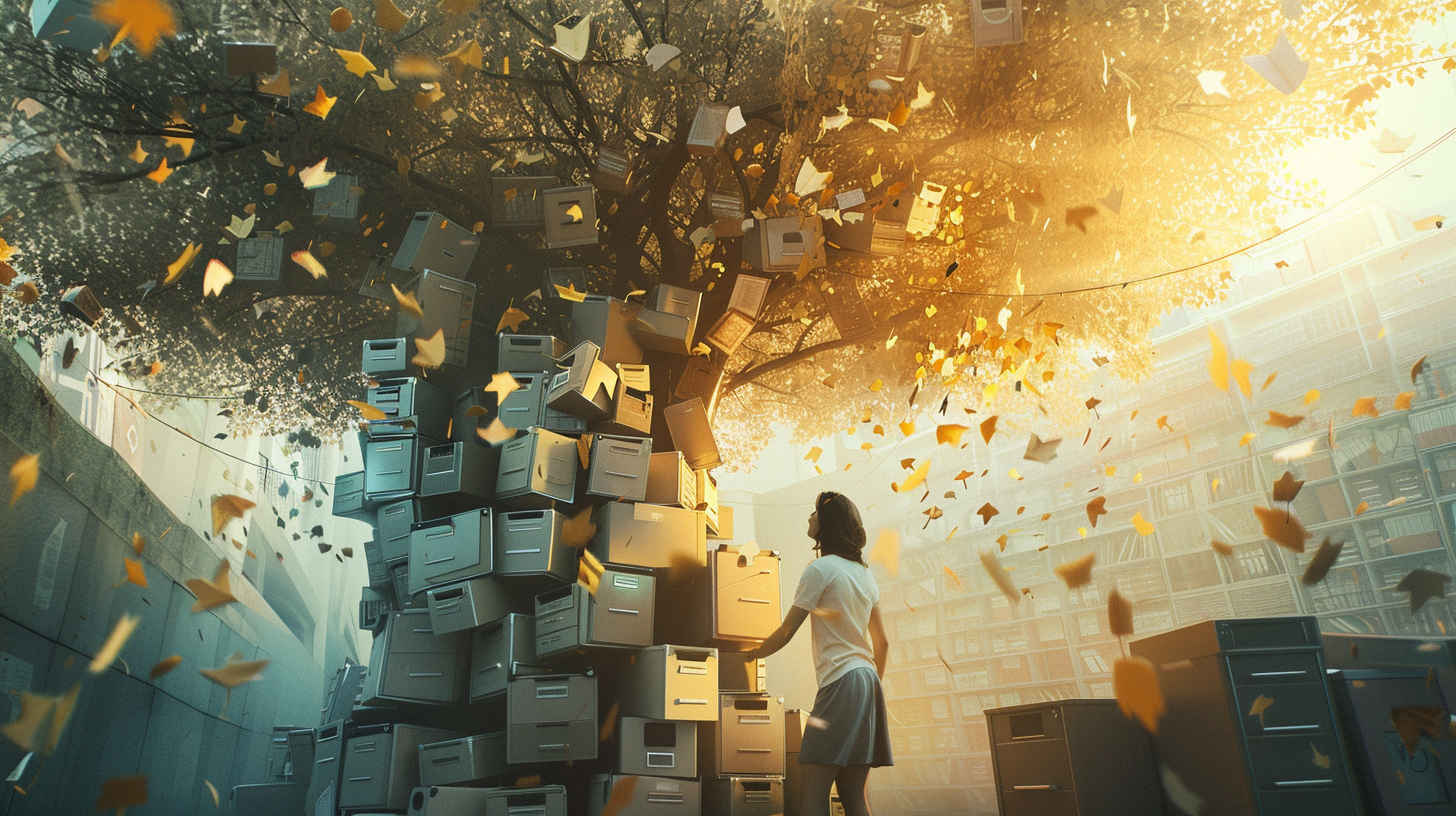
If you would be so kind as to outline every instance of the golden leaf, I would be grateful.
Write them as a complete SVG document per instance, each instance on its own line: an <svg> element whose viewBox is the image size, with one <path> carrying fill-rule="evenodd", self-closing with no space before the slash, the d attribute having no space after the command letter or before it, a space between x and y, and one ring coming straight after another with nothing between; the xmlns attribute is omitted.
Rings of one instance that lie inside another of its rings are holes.
<svg viewBox="0 0 1456 816"><path fill-rule="evenodd" d="M594 434L584 434L576 439L576 445L580 463L582 470L586 471L590 469L590 455ZM706 509L704 506L698 509Z"/></svg>
<svg viewBox="0 0 1456 816"><path fill-rule="evenodd" d="M191 608L191 612L195 613L236 602L236 597L231 593L229 576L230 562L223 560L212 580L197 578L186 581L185 585L197 598Z"/></svg>
<svg viewBox="0 0 1456 816"><path fill-rule="evenodd" d="M1423 371L1425 367L1426 356L1421 356L1412 366L1410 370L1410 378L1413 385L1419 376Z"/></svg>
<svg viewBox="0 0 1456 816"><path fill-rule="evenodd" d="M1033 432L1029 437L1028 443L1022 459L1046 464L1054 460L1057 456L1057 449L1062 439L1042 440Z"/></svg>
<svg viewBox="0 0 1456 816"><path fill-rule="evenodd" d="M308 249L294 251L290 256L293 262L304 268L315 280L327 277L326 268Z"/></svg>
<svg viewBox="0 0 1456 816"><path fill-rule="evenodd" d="M204 271L203 284L203 292L204 296L212 295L219 296L224 287L231 283L235 277L232 272L227 266L217 259L211 259Z"/></svg>
<svg viewBox="0 0 1456 816"><path fill-rule="evenodd" d="M484 387L484 391L495 394L498 405L511 393L520 388L520 384L513 374L505 372L501 372L493 375L489 384Z"/></svg>
<svg viewBox="0 0 1456 816"><path fill-rule="evenodd" d="M347 400L346 403L357 409L364 420L381 420L386 419L386 414L380 409L375 406L365 402L354 400Z"/></svg>
<svg viewBox="0 0 1456 816"><path fill-rule="evenodd" d="M515 431L503 425L497 416L486 428L477 428L477 436L493 446L499 446L505 442L515 438Z"/></svg>
<svg viewBox="0 0 1456 816"><path fill-rule="evenodd" d="M1401 411L1410 410L1414 398L1417 394L1411 390L1406 392L1402 392L1396 396L1393 407L1393 410Z"/></svg>
<svg viewBox="0 0 1456 816"><path fill-rule="evenodd" d="M988 502L975 512L983 518L983 526L989 523L990 519L999 514L999 510Z"/></svg>
<svg viewBox="0 0 1456 816"><path fill-rule="evenodd" d="M1292 428L1304 421L1305 416L1299 415L1288 415L1275 411L1270 410L1268 413L1268 419L1262 424L1286 429Z"/></svg>
<svg viewBox="0 0 1456 816"><path fill-rule="evenodd" d="M619 713L620 700L613 702L611 706L608 710L599 729L599 742L605 742L611 738L614 732Z"/></svg>
<svg viewBox="0 0 1456 816"><path fill-rule="evenodd" d="M1352 408L1351 417L1368 416L1372 418L1376 418L1380 415L1376 406L1374 397L1363 397L1358 399Z"/></svg>
<svg viewBox="0 0 1456 816"><path fill-rule="evenodd" d="M1022 595L1006 570L1000 562L997 554L990 550L983 550L978 554L984 569L993 582L1014 607L1019 605Z"/></svg>
<svg viewBox="0 0 1456 816"><path fill-rule="evenodd" d="M174 171L169 167L167 158L164 156L160 161L159 165L151 172L147 174L147 178L159 184L163 183Z"/></svg>
<svg viewBox="0 0 1456 816"><path fill-rule="evenodd" d="M998 415L994 415L980 423L980 431L984 441L987 445L996 432L996 427L998 419Z"/></svg>
<svg viewBox="0 0 1456 816"><path fill-rule="evenodd" d="M1314 586L1325 578L1339 556L1344 546L1344 542L1332 543L1327 536L1321 543L1315 555L1310 561L1301 577L1301 583L1306 586Z"/></svg>
<svg viewBox="0 0 1456 816"><path fill-rule="evenodd" d="M409 21L410 17L402 13L392 0L375 0L375 25L392 33L399 33Z"/></svg>
<svg viewBox="0 0 1456 816"><path fill-rule="evenodd" d="M204 783L208 790L214 802L215 809L220 809L220 798L217 789L210 781L205 779Z"/></svg>
<svg viewBox="0 0 1456 816"><path fill-rule="evenodd" d="M1119 708L1125 716L1137 719L1151 735L1157 736L1159 718L1166 712L1166 704L1155 669L1149 661L1139 657L1124 657L1116 660L1113 667L1113 687Z"/></svg>
<svg viewBox="0 0 1456 816"><path fill-rule="evenodd" d="M126 581L144 588L148 586L143 564L140 560L132 559L124 556L123 558L126 571Z"/></svg>
<svg viewBox="0 0 1456 816"><path fill-rule="evenodd" d="M936 434L937 444L949 444L953 446L959 446L962 435L970 428L967 426L956 424L946 424L937 426Z"/></svg>
<svg viewBox="0 0 1456 816"><path fill-rule="evenodd" d="M138 140L134 149L127 157L135 163L142 164L150 154L142 148L140 140Z"/></svg>
<svg viewBox="0 0 1456 816"><path fill-rule="evenodd" d="M1091 575L1097 553L1093 551L1078 559L1057 565L1054 570L1057 576L1062 579L1069 589L1075 589L1091 582Z"/></svg>
<svg viewBox="0 0 1456 816"><path fill-rule="evenodd" d="M146 539L134 531L132 539L132 546L135 552L138 556L142 555L146 545Z"/></svg>
<svg viewBox="0 0 1456 816"><path fill-rule="evenodd" d="M628 775L612 777L611 792L599 816L616 816L624 810L631 808L635 800L635 789L639 780L637 776Z"/></svg>
<svg viewBox="0 0 1456 816"><path fill-rule="evenodd" d="M917 466L913 472L902 482L897 484L892 483L892 491L903 493L920 485L925 481L931 461L928 457L924 462Z"/></svg>
<svg viewBox="0 0 1456 816"><path fill-rule="evenodd" d="M1106 515L1108 511L1105 510L1106 496L1098 496L1088 502L1086 506L1086 513L1092 527L1096 529L1098 516Z"/></svg>
<svg viewBox="0 0 1456 816"><path fill-rule="evenodd" d="M37 483L39 474L38 455L32 454L22 454L13 464L10 470L10 479L12 483L12 496L10 502L11 507L24 495L34 489Z"/></svg>
<svg viewBox="0 0 1456 816"><path fill-rule="evenodd" d="M1258 435L1257 433L1247 432L1240 438L1239 447L1243 447L1246 446L1255 439Z"/></svg>
<svg viewBox="0 0 1456 816"><path fill-rule="evenodd" d="M511 305L504 313L503 312L495 332L500 333L503 329L508 328L513 332L518 332L522 323L529 319L529 315L522 310Z"/></svg>
<svg viewBox="0 0 1456 816"><path fill-rule="evenodd" d="M899 428L904 436L908 437L913 434L915 427L915 423L912 421L905 421L900 423L899 424Z"/></svg>
<svg viewBox="0 0 1456 816"><path fill-rule="evenodd" d="M1215 332L1210 328L1209 335L1212 351L1209 366L1210 377L1214 385L1225 392L1229 392L1229 382L1228 358L1226 349Z"/></svg>
<svg viewBox="0 0 1456 816"><path fill-rule="evenodd" d="M319 117L321 119L326 119L337 99L337 97L328 96L321 85L317 85L316 94L314 100L303 107L304 111Z"/></svg>
<svg viewBox="0 0 1456 816"><path fill-rule="evenodd" d="M423 320L423 316L422 309L414 293L406 293L399 290L397 286L391 283L391 288L398 304L403 312L419 320Z"/></svg>
<svg viewBox="0 0 1456 816"><path fill-rule="evenodd" d="M328 185L336 175L326 169L328 158L326 157L319 162L298 172L298 178L303 184L304 189L317 189Z"/></svg>
<svg viewBox="0 0 1456 816"><path fill-rule="evenodd" d="M1320 391L1317 389L1312 389L1306 393L1303 399L1303 404L1308 405L1318 400L1320 396Z"/></svg>
<svg viewBox="0 0 1456 816"><path fill-rule="evenodd" d="M274 79L259 82L257 88L258 93L286 98L291 95L291 79L288 71L285 67ZM264 151L266 157L268 151Z"/></svg>
<svg viewBox="0 0 1456 816"><path fill-rule="evenodd" d="M804 458L807 462L808 461L817 463L823 452L822 448L818 447L812 447Z"/></svg>
<svg viewBox="0 0 1456 816"><path fill-rule="evenodd" d="M114 661L122 648L135 630L140 621L139 617L123 613L114 625L113 629L102 646L93 658L88 668L90 674L99 674L105 672Z"/></svg>
<svg viewBox="0 0 1456 816"><path fill-rule="evenodd" d="M1110 632L1118 637L1128 636L1134 633L1134 623L1131 603L1115 589L1109 593L1107 610L1109 622Z"/></svg>
<svg viewBox="0 0 1456 816"><path fill-rule="evenodd" d="M91 17L111 27L119 29L115 42L130 38L135 44L139 53L145 58L150 58L157 44L162 38L175 36L177 32L176 23L172 10L163 0L108 0L91 8Z"/></svg>
<svg viewBox="0 0 1456 816"><path fill-rule="evenodd" d="M220 668L199 670L200 674L209 680L229 690L260 678L263 669L269 665L270 660L244 661L240 660L241 655L235 654Z"/></svg>
<svg viewBox="0 0 1456 816"><path fill-rule="evenodd" d="M1268 538L1283 547L1297 553L1303 553L1305 549L1305 540L1312 537L1298 518L1291 513L1278 509L1255 506L1254 512L1260 523L1263 534Z"/></svg>
<svg viewBox="0 0 1456 816"><path fill-rule="evenodd" d="M360 52L334 48L335 53L343 59L345 64L345 70L362 79L369 72L376 70L376 66L364 55Z"/></svg>
<svg viewBox="0 0 1456 816"><path fill-rule="evenodd" d="M564 520L562 526L562 537L563 543L570 547L579 549L584 548L589 544L596 534L597 527L592 518L592 507L588 506L579 511L574 515Z"/></svg>
<svg viewBox="0 0 1456 816"><path fill-rule="evenodd" d="M943 571L955 584L957 588L963 588L963 585L957 574L948 566L943 566Z"/></svg>
<svg viewBox="0 0 1456 816"><path fill-rule="evenodd" d="M1287 503L1293 501L1304 484L1304 480L1296 480L1290 471L1285 471L1281 477L1274 482L1272 494L1274 501Z"/></svg>
<svg viewBox="0 0 1456 816"><path fill-rule="evenodd" d="M883 386L883 382L881 378L877 378L869 385L869 390L873 392L877 392L881 390Z"/></svg>
<svg viewBox="0 0 1456 816"><path fill-rule="evenodd" d="M1234 551L1232 546L1224 542L1217 540L1211 540L1210 547L1218 554L1225 557L1232 556Z"/></svg>
<svg viewBox="0 0 1456 816"><path fill-rule="evenodd" d="M42 695L23 690L19 692L21 707L20 715L0 728L0 733L23 750L36 752L46 756L54 751L69 720L79 694L81 686L78 682L64 695Z"/></svg>
<svg viewBox="0 0 1456 816"><path fill-rule="evenodd" d="M222 528L232 519L236 518L241 519L244 513L257 505L253 502L239 496L228 494L222 494L214 497L212 501L212 514L214 535L219 534Z"/></svg>
<svg viewBox="0 0 1456 816"><path fill-rule="evenodd" d="M466 67L473 67L480 70L483 66L483 55L481 47L476 39L470 39L455 50L441 57L451 63L456 78L460 79Z"/></svg>
<svg viewBox="0 0 1456 816"><path fill-rule="evenodd" d="M1253 717L1256 716L1260 719L1260 724L1262 728L1265 723L1264 713L1275 703L1274 699L1261 694L1256 697L1252 704L1247 716Z"/></svg>
<svg viewBox="0 0 1456 816"><path fill-rule="evenodd" d="M1329 756L1321 753L1312 741L1310 745L1313 752L1312 760L1312 764L1319 768L1329 770L1331 761Z"/></svg>
<svg viewBox="0 0 1456 816"><path fill-rule="evenodd" d="M1357 516L1361 515L1369 509L1369 503L1361 501L1354 509L1354 515Z"/></svg>
<svg viewBox="0 0 1456 816"><path fill-rule="evenodd" d="M396 83L390 78L390 70L386 69L382 74L376 73L369 76L375 81L378 88L381 92L385 92L393 90L397 88Z"/></svg>
<svg viewBox="0 0 1456 816"><path fill-rule="evenodd" d="M1132 517L1131 521L1138 534L1142 536L1151 536L1154 532L1154 525L1143 518L1139 511Z"/></svg>
<svg viewBox="0 0 1456 816"><path fill-rule="evenodd" d="M155 680L173 671L183 661L180 655L174 655L164 659L153 666L149 672L149 678Z"/></svg>
<svg viewBox="0 0 1456 816"><path fill-rule="evenodd" d="M891 529L886 528L881 530L868 557L868 561L881 563L892 577L898 577L899 569L900 538L898 533Z"/></svg>
<svg viewBox="0 0 1456 816"><path fill-rule="evenodd" d="M1436 707L1418 706L1405 706L1392 709L1390 713L1390 719L1407 753L1413 757L1418 747L1422 734L1434 740L1441 738L1443 729L1449 722L1449 715L1444 709Z"/></svg>
<svg viewBox="0 0 1456 816"><path fill-rule="evenodd" d="M425 368L439 368L444 362L446 350L443 329L438 329L429 339L414 338L418 352L411 359L412 364L420 365Z"/></svg>
<svg viewBox="0 0 1456 816"><path fill-rule="evenodd" d="M569 302L585 302L585 293L580 292L575 289L574 283L569 283L567 287L563 287L559 285L553 284L557 292L559 298Z"/></svg>

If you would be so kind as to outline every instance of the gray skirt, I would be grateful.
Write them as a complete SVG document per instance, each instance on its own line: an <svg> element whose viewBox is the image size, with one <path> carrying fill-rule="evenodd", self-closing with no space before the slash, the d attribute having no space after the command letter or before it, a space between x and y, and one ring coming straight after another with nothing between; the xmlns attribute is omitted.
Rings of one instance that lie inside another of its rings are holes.
<svg viewBox="0 0 1456 816"><path fill-rule="evenodd" d="M888 733L888 718L884 695L878 678L874 670L861 665L818 691L802 741L798 759L801 764L813 763L843 766L852 765L886 766L894 765Z"/></svg>

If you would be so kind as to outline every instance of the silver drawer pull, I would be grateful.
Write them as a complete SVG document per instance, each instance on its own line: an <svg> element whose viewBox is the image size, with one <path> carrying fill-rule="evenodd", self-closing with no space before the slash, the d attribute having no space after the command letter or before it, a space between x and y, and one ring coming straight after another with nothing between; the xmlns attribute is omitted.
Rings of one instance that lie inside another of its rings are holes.
<svg viewBox="0 0 1456 816"><path fill-rule="evenodd" d="M430 628L417 628L412 630L416 634L428 634L432 635L434 631Z"/></svg>
<svg viewBox="0 0 1456 816"><path fill-rule="evenodd" d="M769 802L771 794L767 792L747 791L744 794L744 801L752 803L763 802Z"/></svg>
<svg viewBox="0 0 1456 816"><path fill-rule="evenodd" d="M547 811L546 806L542 805L523 806L511 806L507 805L507 812L508 816L545 816Z"/></svg>
<svg viewBox="0 0 1456 816"><path fill-rule="evenodd" d="M426 566L429 566L447 562L455 559L455 555L443 557L424 561Z"/></svg>
<svg viewBox="0 0 1456 816"><path fill-rule="evenodd" d="M556 743L552 744L538 744L538 749L543 751L548 750L565 750L567 744L563 743Z"/></svg>
<svg viewBox="0 0 1456 816"><path fill-rule="evenodd" d="M501 669L503 665L498 662L496 663L485 667L479 670L478 674L479 673L483 674L489 671Z"/></svg>
<svg viewBox="0 0 1456 816"><path fill-rule="evenodd" d="M436 758L431 759L431 763L435 765L458 762L462 759L458 754L453 756L449 756Z"/></svg>
<svg viewBox="0 0 1456 816"><path fill-rule="evenodd" d="M677 698L673 701L675 705L708 705L708 699L685 698Z"/></svg>
<svg viewBox="0 0 1456 816"><path fill-rule="evenodd" d="M438 528L434 530L426 531L425 538L430 539L438 538L444 536L449 536L454 534L454 530L453 526L447 526Z"/></svg>
<svg viewBox="0 0 1456 816"><path fill-rule="evenodd" d="M1291 787L1333 784L1334 779L1309 779L1307 780L1274 781L1275 787Z"/></svg>
<svg viewBox="0 0 1456 816"><path fill-rule="evenodd" d="M502 476L508 476L521 473L528 469L524 466L511 468L502 471Z"/></svg>
<svg viewBox="0 0 1456 816"><path fill-rule="evenodd" d="M1264 731L1287 731L1310 730L1318 730L1321 726L1317 724L1311 724L1309 725L1297 725L1277 726L1265 727L1261 729Z"/></svg>
<svg viewBox="0 0 1456 816"><path fill-rule="evenodd" d="M768 754L773 752L773 749L769 748L743 748L741 747L736 750L740 753L745 753Z"/></svg>
<svg viewBox="0 0 1456 816"><path fill-rule="evenodd" d="M771 603L771 601L767 599L747 598L740 597L738 600L745 603L762 604L766 605Z"/></svg>
<svg viewBox="0 0 1456 816"><path fill-rule="evenodd" d="M396 475L404 473L403 469L394 469L392 470L383 470L379 471L380 475Z"/></svg>
<svg viewBox="0 0 1456 816"><path fill-rule="evenodd" d="M535 697L538 699L554 699L565 698L569 696L569 685L561 684L563 685L538 685L535 690Z"/></svg>
<svg viewBox="0 0 1456 816"><path fill-rule="evenodd" d="M335 761L338 757L330 756L329 757L323 758L316 760L316 764L322 764Z"/></svg>
<svg viewBox="0 0 1456 816"><path fill-rule="evenodd" d="M435 611L437 615L451 614L462 610L461 601L456 600L448 602L436 604Z"/></svg>
<svg viewBox="0 0 1456 816"><path fill-rule="evenodd" d="M368 741L370 742L355 743L354 747L355 753L371 752L375 750L376 745L375 741Z"/></svg>
<svg viewBox="0 0 1456 816"><path fill-rule="evenodd" d="M620 472L609 470L605 473L610 476L634 479L639 478L638 474Z"/></svg>
<svg viewBox="0 0 1456 816"><path fill-rule="evenodd" d="M443 672L408 672L408 678L443 677Z"/></svg>
<svg viewBox="0 0 1456 816"><path fill-rule="evenodd" d="M538 548L520 549L512 549L504 551L506 555L537 554L543 551L539 547Z"/></svg>
<svg viewBox="0 0 1456 816"><path fill-rule="evenodd" d="M1303 676L1308 674L1307 670L1290 670L1288 671L1254 672L1249 675L1252 677L1274 677L1297 676Z"/></svg>
<svg viewBox="0 0 1456 816"><path fill-rule="evenodd" d="M683 804L683 794L649 793L647 798L648 804Z"/></svg>
<svg viewBox="0 0 1456 816"><path fill-rule="evenodd" d="M769 715L739 715L738 720L739 724L772 724L772 717Z"/></svg>
<svg viewBox="0 0 1456 816"><path fill-rule="evenodd" d="M373 776L362 776L360 777L353 777L348 779L347 782L361 782L373 780Z"/></svg>
<svg viewBox="0 0 1456 816"><path fill-rule="evenodd" d="M680 674L693 675L707 675L707 670L705 666L689 665L679 665L676 671Z"/></svg>
<svg viewBox="0 0 1456 816"><path fill-rule="evenodd" d="M1054 784L1041 784L1037 785L1015 785L1011 788L1015 791L1041 791L1060 790L1059 786Z"/></svg>
<svg viewBox="0 0 1456 816"><path fill-rule="evenodd" d="M639 610L636 610L621 608L608 607L608 611L618 613L636 615L640 614Z"/></svg>

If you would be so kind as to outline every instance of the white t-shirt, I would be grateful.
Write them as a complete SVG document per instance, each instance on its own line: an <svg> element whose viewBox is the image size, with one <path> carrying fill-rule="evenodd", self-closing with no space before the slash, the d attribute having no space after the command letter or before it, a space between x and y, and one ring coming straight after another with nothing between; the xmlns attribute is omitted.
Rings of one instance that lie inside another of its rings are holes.
<svg viewBox="0 0 1456 816"><path fill-rule="evenodd" d="M821 689L860 665L875 670L874 655L867 633L869 616L879 600L878 586L868 567L835 555L825 555L811 562L803 572L792 605L810 612L812 639L818 685Z"/></svg>

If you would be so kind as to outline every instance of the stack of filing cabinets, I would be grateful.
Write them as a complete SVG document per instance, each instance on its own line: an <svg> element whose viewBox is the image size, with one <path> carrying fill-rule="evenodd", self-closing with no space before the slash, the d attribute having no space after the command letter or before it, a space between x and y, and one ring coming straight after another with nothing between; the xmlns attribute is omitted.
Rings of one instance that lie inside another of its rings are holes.
<svg viewBox="0 0 1456 816"><path fill-rule="evenodd" d="M662 285L641 304L594 296L585 304L553 299L573 311L571 342L547 336L500 335L497 365L466 367L468 379L410 368L411 337L369 341L362 349L371 419L361 420L362 469L336 480L334 514L372 523L375 533L365 545L370 581L360 605L360 625L375 635L367 667L350 664L335 682L318 725L278 727L263 784L239 786L232 795L236 813L379 813L565 816L567 800L573 813L600 813L611 800L618 816L647 813L778 816L784 809L785 716L781 699L768 692L763 662L744 659L781 621L778 553L718 549L733 537L731 509L719 507L710 468L720 463L702 398L672 404L670 390L653 381L653 359L688 353L696 339L699 293Z"/></svg>

